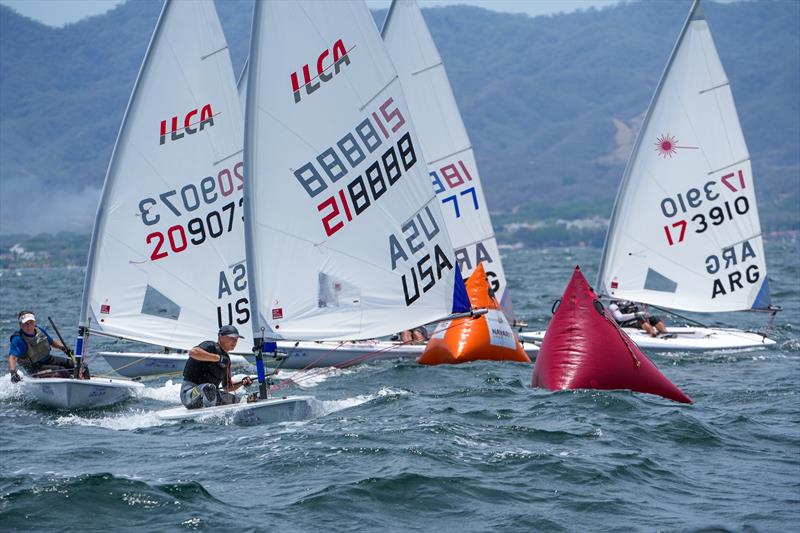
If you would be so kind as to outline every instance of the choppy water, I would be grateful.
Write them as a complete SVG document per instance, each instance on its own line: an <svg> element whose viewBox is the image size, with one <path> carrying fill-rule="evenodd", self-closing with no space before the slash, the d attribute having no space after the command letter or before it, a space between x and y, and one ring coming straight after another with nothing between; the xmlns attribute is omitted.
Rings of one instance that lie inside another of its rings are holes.
<svg viewBox="0 0 800 533"><path fill-rule="evenodd" d="M650 353L661 370L696 401L690 407L640 393L587 391L554 393L530 388L531 365L480 363L448 367L421 367L409 362L381 362L336 371L306 382L298 391L319 398L318 417L304 422L262 427L159 422L152 411L178 405L178 383L162 379L149 382L144 395L116 408L72 414L43 409L22 399L3 374L0 378L0 530L134 530L425 531L575 531L598 530L661 531L786 531L800 524L800 405L797 382L800 377L800 274L797 243L769 243L768 252L773 301L786 307L772 329L778 348L704 354ZM536 328L547 326L552 301L561 295L574 265L580 263L591 281L600 252L592 249L556 249L547 251L507 250L505 260L518 314ZM31 307L43 317L50 313L73 340L83 271L60 269L1 273L0 331L12 332L17 308ZM764 315L744 313L716 317L722 324L755 329L766 323ZM127 347L93 338L93 349Z"/></svg>

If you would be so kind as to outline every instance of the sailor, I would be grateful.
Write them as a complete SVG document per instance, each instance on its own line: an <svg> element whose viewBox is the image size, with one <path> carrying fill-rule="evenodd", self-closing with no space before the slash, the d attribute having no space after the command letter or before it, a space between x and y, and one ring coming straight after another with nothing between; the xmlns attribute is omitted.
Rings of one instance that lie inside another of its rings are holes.
<svg viewBox="0 0 800 533"><path fill-rule="evenodd" d="M640 310L638 306L633 302L622 300L612 300L609 306L609 310L617 323L622 327L635 327L645 330L651 337L656 337L660 334L666 334L667 330L660 317L652 315L648 317L646 313Z"/></svg>
<svg viewBox="0 0 800 533"><path fill-rule="evenodd" d="M252 382L251 378L246 377L239 382L234 383L231 374L231 360L228 352L234 349L240 337L238 330L233 325L226 325L219 329L217 342L211 341L206 341L191 349L183 373L184 380L181 388L180 397L184 406L191 409L236 403L239 401L234 392L243 385L248 387ZM224 390L219 390L222 385Z"/></svg>
<svg viewBox="0 0 800 533"><path fill-rule="evenodd" d="M419 326L410 330L406 330L402 331L400 335L401 341L405 344L423 344L428 341L429 336L427 330L424 326Z"/></svg>
<svg viewBox="0 0 800 533"><path fill-rule="evenodd" d="M71 350L62 344L59 339L53 339L43 328L36 326L36 318L32 311L24 310L18 314L20 329L10 337L10 346L8 358L9 369L11 376L11 381L15 383L21 380L17 367L18 363L30 375L43 370L57 370L74 368ZM51 346L63 351L67 356L54 355L50 353Z"/></svg>

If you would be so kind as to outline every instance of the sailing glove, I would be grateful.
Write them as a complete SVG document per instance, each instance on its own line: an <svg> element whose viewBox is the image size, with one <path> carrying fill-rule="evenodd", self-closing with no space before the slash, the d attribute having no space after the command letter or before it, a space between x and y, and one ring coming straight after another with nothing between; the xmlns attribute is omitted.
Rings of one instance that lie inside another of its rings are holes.
<svg viewBox="0 0 800 533"><path fill-rule="evenodd" d="M20 382L22 378L21 377L16 370L9 373L11 374L10 378L12 383L16 383Z"/></svg>
<svg viewBox="0 0 800 533"><path fill-rule="evenodd" d="M645 317L645 313L641 311L637 311L635 314L636 318L639 318L644 319Z"/></svg>

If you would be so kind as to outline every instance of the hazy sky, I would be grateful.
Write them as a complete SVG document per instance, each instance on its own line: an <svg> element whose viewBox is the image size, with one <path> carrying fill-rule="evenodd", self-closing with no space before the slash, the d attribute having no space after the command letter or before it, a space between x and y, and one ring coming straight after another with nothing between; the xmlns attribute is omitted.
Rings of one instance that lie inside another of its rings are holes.
<svg viewBox="0 0 800 533"><path fill-rule="evenodd" d="M77 21L83 18L104 13L125 0L0 0L1 3L11 7L23 15L52 26L60 26ZM534 16L562 11L566 12L593 7L600 7L617 3L621 0L417 0L422 8L428 7L463 4L473 5L504 12L525 13ZM388 8L391 0L366 0L370 9Z"/></svg>

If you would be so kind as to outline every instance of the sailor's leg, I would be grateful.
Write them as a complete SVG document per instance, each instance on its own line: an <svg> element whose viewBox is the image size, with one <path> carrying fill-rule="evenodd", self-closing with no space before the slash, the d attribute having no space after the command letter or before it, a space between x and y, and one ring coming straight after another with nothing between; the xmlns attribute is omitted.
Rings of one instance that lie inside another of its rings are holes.
<svg viewBox="0 0 800 533"><path fill-rule="evenodd" d="M660 318L661 317L654 316L650 318L650 324L658 330L658 332L663 334L667 333L667 330L663 322Z"/></svg>
<svg viewBox="0 0 800 533"><path fill-rule="evenodd" d="M208 383L197 385L190 382L184 382L182 386L180 397L183 405L189 409L193 409L218 405L218 395L216 386L212 384Z"/></svg>

